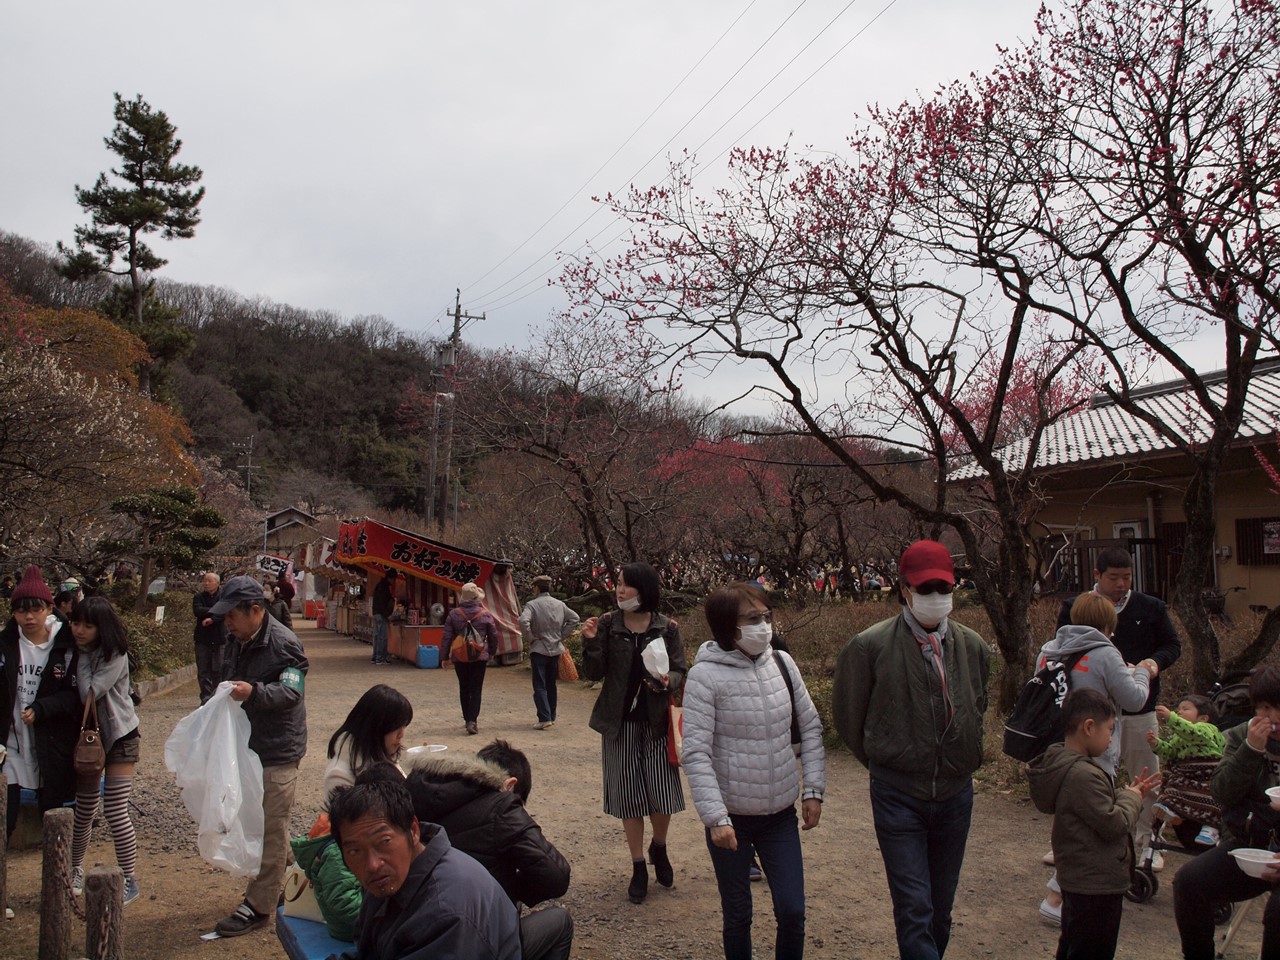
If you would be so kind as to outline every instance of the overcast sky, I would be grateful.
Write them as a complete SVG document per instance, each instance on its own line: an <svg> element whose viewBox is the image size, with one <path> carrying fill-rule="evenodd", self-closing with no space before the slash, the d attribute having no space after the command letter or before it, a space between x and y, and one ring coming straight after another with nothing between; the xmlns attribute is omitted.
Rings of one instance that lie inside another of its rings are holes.
<svg viewBox="0 0 1280 960"><path fill-rule="evenodd" d="M101 142L112 128L112 94L140 95L174 122L184 143L181 160L202 166L207 193L195 239L157 244L166 277L350 316L379 313L404 329L442 334L458 286L465 311L488 314L464 336L485 346L519 343L562 302L545 280L557 273L553 254L614 238L619 226L589 198L663 178L666 155L689 149L712 171L723 169L723 154L734 144L792 144L841 151L855 115L870 102L891 104L993 63L997 46L1030 34L1036 0L702 0L490 2L225 1L214 4L139 2L120 5L63 0L3 5L0 52L5 86L5 146L0 156L0 228L45 243L70 240L84 217L73 197L74 185L89 186L113 159Z"/></svg>

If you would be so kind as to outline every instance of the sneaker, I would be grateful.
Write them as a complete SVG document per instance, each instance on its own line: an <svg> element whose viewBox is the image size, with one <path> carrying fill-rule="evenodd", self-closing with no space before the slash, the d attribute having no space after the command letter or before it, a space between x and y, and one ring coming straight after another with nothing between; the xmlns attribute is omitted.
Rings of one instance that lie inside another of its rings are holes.
<svg viewBox="0 0 1280 960"><path fill-rule="evenodd" d="M84 875L83 868L73 868L71 884L73 894L78 897L83 895L84 879Z"/></svg>
<svg viewBox="0 0 1280 960"><path fill-rule="evenodd" d="M1150 867L1153 873L1158 873L1163 871L1165 866L1164 859L1160 851L1152 851ZM1146 854L1146 850L1144 850L1139 860L1145 859Z"/></svg>
<svg viewBox="0 0 1280 960"><path fill-rule="evenodd" d="M764 874L761 868L757 863L753 861L749 868L749 875L750 881L755 882L763 881L764 877Z"/></svg>
<svg viewBox="0 0 1280 960"><path fill-rule="evenodd" d="M1218 844L1220 837L1218 829L1208 826L1203 826L1193 841L1198 845L1212 847Z"/></svg>
<svg viewBox="0 0 1280 960"><path fill-rule="evenodd" d="M1055 866L1055 861L1054 852L1051 850L1042 857L1042 864L1049 866Z"/></svg>
<svg viewBox="0 0 1280 960"><path fill-rule="evenodd" d="M136 879L132 877L127 877L124 882L123 899L123 905L127 905L138 899L140 892Z"/></svg>
<svg viewBox="0 0 1280 960"><path fill-rule="evenodd" d="M555 723L554 719L547 721L540 721L534 724L534 729L541 730L550 729Z"/></svg>
<svg viewBox="0 0 1280 960"><path fill-rule="evenodd" d="M215 926L215 931L222 937L230 938L242 935L265 925L270 918L268 914L260 914L254 911L250 905L242 902L231 915L218 921Z"/></svg>
<svg viewBox="0 0 1280 960"><path fill-rule="evenodd" d="M1040 918L1044 921L1051 924L1060 926L1062 921L1062 905L1054 906L1046 899L1041 902L1039 909Z"/></svg>

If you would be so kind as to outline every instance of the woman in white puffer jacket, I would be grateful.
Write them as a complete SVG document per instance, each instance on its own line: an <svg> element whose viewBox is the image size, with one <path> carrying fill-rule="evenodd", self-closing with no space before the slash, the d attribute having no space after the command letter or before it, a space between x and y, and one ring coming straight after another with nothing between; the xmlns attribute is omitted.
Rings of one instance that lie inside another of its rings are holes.
<svg viewBox="0 0 1280 960"><path fill-rule="evenodd" d="M695 806L707 830L707 841L722 902L725 960L750 960L752 905L749 874L753 847L769 880L777 926L776 958L802 958L805 921L803 869L795 805L799 797L805 831L819 823L824 785L824 756L821 721L791 656L771 649L772 617L763 590L742 582L716 589L705 602L705 613L714 639L702 645L685 681L682 759Z"/></svg>

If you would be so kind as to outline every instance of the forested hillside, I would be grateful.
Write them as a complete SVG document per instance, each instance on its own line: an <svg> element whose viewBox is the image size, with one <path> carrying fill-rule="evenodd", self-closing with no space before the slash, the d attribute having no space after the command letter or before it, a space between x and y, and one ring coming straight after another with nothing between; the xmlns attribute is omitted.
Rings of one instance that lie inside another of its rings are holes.
<svg viewBox="0 0 1280 960"><path fill-rule="evenodd" d="M324 311L307 311L213 287L200 287L159 280L156 291L163 303L180 311L178 321L195 333L191 354L173 363L169 381L170 400L189 424L196 451L237 472L252 492L252 500L263 507L295 501L313 511L370 507L424 511L426 461L422 445L399 426L398 410L407 390L428 381L436 344L398 330L382 317L342 318ZM94 309L106 294L109 285L99 281L69 282L55 273L56 252L11 234L0 234L0 278L13 292L41 306Z"/></svg>

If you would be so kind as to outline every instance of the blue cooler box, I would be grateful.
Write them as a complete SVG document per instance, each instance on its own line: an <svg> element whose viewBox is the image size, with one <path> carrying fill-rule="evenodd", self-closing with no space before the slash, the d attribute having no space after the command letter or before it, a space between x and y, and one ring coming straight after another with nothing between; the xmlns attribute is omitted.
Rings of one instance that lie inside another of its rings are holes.
<svg viewBox="0 0 1280 960"><path fill-rule="evenodd" d="M440 655L439 648L434 645L420 645L417 650L417 665L419 668L432 669L440 667Z"/></svg>

